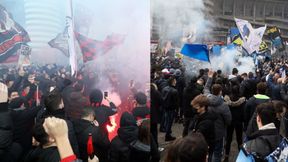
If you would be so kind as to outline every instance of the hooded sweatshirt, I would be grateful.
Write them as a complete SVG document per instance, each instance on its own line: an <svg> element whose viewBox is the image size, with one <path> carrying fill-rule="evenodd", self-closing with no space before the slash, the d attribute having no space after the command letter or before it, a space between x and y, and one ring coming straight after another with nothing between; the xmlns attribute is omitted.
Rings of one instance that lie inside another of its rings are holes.
<svg viewBox="0 0 288 162"><path fill-rule="evenodd" d="M109 152L109 161L112 162L129 162L130 156L130 151L129 146L132 142L137 140L138 136L138 129L135 118L130 114L128 112L124 112L121 117L120 122L120 127L118 130L118 134L111 142L111 144Z"/></svg>

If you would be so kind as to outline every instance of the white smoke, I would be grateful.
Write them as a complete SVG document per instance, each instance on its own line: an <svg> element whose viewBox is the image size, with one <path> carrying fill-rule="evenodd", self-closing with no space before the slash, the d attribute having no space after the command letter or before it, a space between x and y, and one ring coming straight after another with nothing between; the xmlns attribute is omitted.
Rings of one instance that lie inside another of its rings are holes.
<svg viewBox="0 0 288 162"><path fill-rule="evenodd" d="M209 38L209 31L211 31L212 24L212 20L207 19L205 10L209 9L205 7L203 0L179 0L175 1L159 0L152 0L151 3L152 17L156 18L152 23L158 24L160 26L159 30L160 39L164 40L171 39L175 41L183 41L182 37L189 37L191 42L201 42L205 38Z"/></svg>
<svg viewBox="0 0 288 162"><path fill-rule="evenodd" d="M240 74L244 73L253 72L255 71L255 65L252 57L242 57L242 52L237 49L231 49L223 48L221 51L221 55L219 56L211 56L210 54L210 63L196 60L185 57L184 62L186 66L186 74L189 76L194 76L199 74L199 70L202 69L208 68L214 70L212 71L222 70L223 75L224 74L229 75L233 72L232 71L233 68L237 68Z"/></svg>
<svg viewBox="0 0 288 162"><path fill-rule="evenodd" d="M95 87L99 88L103 91L109 91L111 95L114 90L112 85L108 79L109 71L113 71L119 79L120 86L125 88L129 91L128 86L130 80L134 80L135 83L139 83L141 86L140 90L144 91L145 87L145 83L149 82L150 78L150 6L149 1L145 1L123 0L121 1L101 0L96 1L92 0L78 0L74 3L82 5L75 5L75 17L77 17L77 13L84 10L90 11L89 14L82 14L82 16L78 16L76 24L77 27L83 35L92 39L101 41L113 33L126 35L123 43L114 47L105 54L97 56L95 60L88 63L90 68L97 73L99 80L98 84L95 83Z"/></svg>

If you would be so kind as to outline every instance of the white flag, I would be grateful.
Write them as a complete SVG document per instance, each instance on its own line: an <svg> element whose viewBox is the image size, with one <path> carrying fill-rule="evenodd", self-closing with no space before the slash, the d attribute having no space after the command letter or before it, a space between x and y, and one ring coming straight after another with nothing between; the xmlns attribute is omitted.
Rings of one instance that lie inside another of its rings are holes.
<svg viewBox="0 0 288 162"><path fill-rule="evenodd" d="M264 34L266 29L266 24L264 27L256 28L258 29L253 29L252 25L246 20L245 20L234 18L237 26L242 37L243 41L243 46L249 54L253 53L254 51L258 52L259 50L260 45L262 41L262 38Z"/></svg>
<svg viewBox="0 0 288 162"><path fill-rule="evenodd" d="M71 68L71 76L72 76L76 73L77 69L77 57L75 48L74 33L74 25L72 9L72 0L67 0L68 5L66 20L66 24L68 31L68 43L69 49L68 47L69 55L69 61Z"/></svg>

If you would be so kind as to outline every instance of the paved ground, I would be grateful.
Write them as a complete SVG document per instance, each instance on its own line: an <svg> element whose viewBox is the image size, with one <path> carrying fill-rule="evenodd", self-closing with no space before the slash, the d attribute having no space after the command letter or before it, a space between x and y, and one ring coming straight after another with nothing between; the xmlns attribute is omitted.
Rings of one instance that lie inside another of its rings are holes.
<svg viewBox="0 0 288 162"><path fill-rule="evenodd" d="M234 134L233 141L232 141L230 154L229 158L229 162L235 162L236 160L236 158L238 154L237 143L235 139L235 132ZM172 131L173 132L172 135L178 138L181 138L182 136L183 125L181 124L173 124ZM165 148L171 143L173 142L165 142L165 133L158 132L158 138L159 146ZM165 151L163 151L162 155L165 154Z"/></svg>

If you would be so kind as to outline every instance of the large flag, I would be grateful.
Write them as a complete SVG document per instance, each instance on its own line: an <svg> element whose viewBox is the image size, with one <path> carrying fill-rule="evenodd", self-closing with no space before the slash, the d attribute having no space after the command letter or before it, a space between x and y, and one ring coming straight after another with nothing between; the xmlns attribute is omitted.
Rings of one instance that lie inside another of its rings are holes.
<svg viewBox="0 0 288 162"><path fill-rule="evenodd" d="M281 35L279 29L277 27L273 27L267 30L267 31L269 38L271 41L273 46L277 48L275 49L279 49L279 51L281 51L285 50L285 45L282 38L281 39Z"/></svg>
<svg viewBox="0 0 288 162"><path fill-rule="evenodd" d="M75 32L75 36L80 46L83 57L83 62L91 61L92 60L96 59L99 55L107 53L110 50L115 46L120 44L123 43L124 39L124 35L116 34L112 34L106 37L107 38L103 41L94 40L86 37L81 34L77 32Z"/></svg>
<svg viewBox="0 0 288 162"><path fill-rule="evenodd" d="M20 52L17 51L23 48L22 46L27 46L27 44L26 43L30 41L28 34L18 23L14 21L12 17L4 7L0 5L0 62L2 63L6 63L17 62L19 57Z"/></svg>
<svg viewBox="0 0 288 162"><path fill-rule="evenodd" d="M201 44L185 44L181 50L181 53L186 56L203 61L210 62L209 57L209 53L207 45Z"/></svg>
<svg viewBox="0 0 288 162"><path fill-rule="evenodd" d="M64 32L63 33L59 33L55 38L48 42L49 45L53 48L59 49L65 56L69 57L68 42L68 37L66 28Z"/></svg>
<svg viewBox="0 0 288 162"><path fill-rule="evenodd" d="M243 42L243 48L250 54L251 54L256 51L258 52L260 44L261 44L263 35L264 35L266 28L266 24L264 27L256 28L258 29L253 29L252 25L246 20L239 19L235 18L235 21L241 35Z"/></svg>

